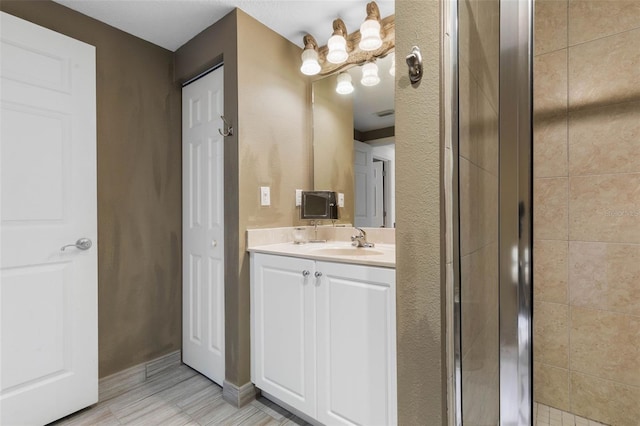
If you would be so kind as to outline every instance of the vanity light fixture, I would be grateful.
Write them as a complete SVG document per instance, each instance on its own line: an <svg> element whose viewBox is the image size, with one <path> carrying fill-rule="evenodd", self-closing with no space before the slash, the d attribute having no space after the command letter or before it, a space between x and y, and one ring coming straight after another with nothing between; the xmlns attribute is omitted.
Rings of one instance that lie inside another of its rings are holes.
<svg viewBox="0 0 640 426"><path fill-rule="evenodd" d="M378 74L378 65L374 62L369 62L362 66L362 75L361 84L364 86L373 86L377 85L380 81Z"/></svg>
<svg viewBox="0 0 640 426"><path fill-rule="evenodd" d="M340 64L348 60L347 43L346 37L347 33L346 24L339 18L333 21L333 28L334 30L332 35L329 39L327 45L328 49L327 60L334 64Z"/></svg>
<svg viewBox="0 0 640 426"><path fill-rule="evenodd" d="M319 73L321 69L319 62L318 52L318 48L316 40L310 35L308 34L304 36L303 40L305 47L301 55L302 63L300 70L303 74L308 75L315 75Z"/></svg>
<svg viewBox="0 0 640 426"><path fill-rule="evenodd" d="M392 53L395 48L395 18L393 14L381 19L379 9L375 1L371 1L366 6L367 17L359 29L348 35L346 26L343 20L339 18L333 21L333 32L326 45L320 48L311 34L304 35L303 46L301 72L307 75L315 75L326 76L342 72L354 66L365 64Z"/></svg>
<svg viewBox="0 0 640 426"><path fill-rule="evenodd" d="M376 2L371 2L367 4L367 18L362 24L360 28L361 39L359 43L359 48L364 51L374 51L378 49L382 46L382 40L380 32L381 28L380 21L380 12Z"/></svg>
<svg viewBox="0 0 640 426"><path fill-rule="evenodd" d="M353 92L354 88L352 84L352 79L350 74L346 72L341 72L337 77L337 82L336 93L344 95L349 94Z"/></svg>

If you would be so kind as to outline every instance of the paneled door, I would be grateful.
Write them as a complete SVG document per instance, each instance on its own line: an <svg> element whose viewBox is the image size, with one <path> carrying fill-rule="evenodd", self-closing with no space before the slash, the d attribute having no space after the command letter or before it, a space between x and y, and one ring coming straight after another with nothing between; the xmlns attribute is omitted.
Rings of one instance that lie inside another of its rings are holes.
<svg viewBox="0 0 640 426"><path fill-rule="evenodd" d="M223 128L221 117L223 113L223 68L220 67L183 88L182 97L183 123L183 315L183 362L222 385L225 375L224 328L224 236L223 137L218 130Z"/></svg>
<svg viewBox="0 0 640 426"><path fill-rule="evenodd" d="M355 204L354 225L358 227L369 227L373 226L374 216L374 193L373 170L373 151L370 145L358 141L354 141L354 190Z"/></svg>
<svg viewBox="0 0 640 426"><path fill-rule="evenodd" d="M257 253L252 254L251 275L252 331L252 381L262 392L274 396L286 404L314 418L316 417L316 319L315 298L317 278L315 274L315 262L311 260Z"/></svg>
<svg viewBox="0 0 640 426"><path fill-rule="evenodd" d="M396 425L397 419L396 326L395 269L328 262L316 262L316 269L319 273L317 283L317 339L320 343L317 349L317 393L318 397L317 418L322 424L338 426L369 425Z"/></svg>
<svg viewBox="0 0 640 426"><path fill-rule="evenodd" d="M94 47L1 12L2 64L1 68L0 217L0 276L1 358L0 425L46 424L98 401L96 138L95 55Z"/></svg>

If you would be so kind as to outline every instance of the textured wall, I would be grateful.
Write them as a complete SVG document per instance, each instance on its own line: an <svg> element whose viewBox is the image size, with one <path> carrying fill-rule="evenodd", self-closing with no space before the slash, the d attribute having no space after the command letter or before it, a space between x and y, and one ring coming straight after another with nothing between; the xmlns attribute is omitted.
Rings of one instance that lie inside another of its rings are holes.
<svg viewBox="0 0 640 426"><path fill-rule="evenodd" d="M396 77L396 124L397 282L398 418L400 425L435 425L446 424L446 376L444 358L444 292L441 213L441 190L440 83L441 4L436 0L396 0L396 53L406 55L416 43L421 48L425 62L425 72L422 82L416 87L410 86L405 66L399 61Z"/></svg>
<svg viewBox="0 0 640 426"><path fill-rule="evenodd" d="M535 292L534 315L534 392L536 401L605 423L623 426L637 425L640 414L640 279L640 60L640 3L636 1L543 0L536 3L534 83L534 261Z"/></svg>
<svg viewBox="0 0 640 426"><path fill-rule="evenodd" d="M337 75L333 75L313 82L313 190L330 190L345 193L345 207L339 209L340 222L353 224L355 199L354 184L354 155L353 142L354 138L353 121L353 97L336 94Z"/></svg>
<svg viewBox="0 0 640 426"><path fill-rule="evenodd" d="M181 236L180 93L172 81L173 53L49 1L1 1L0 8L4 11L95 46L97 57L97 150L99 321L99 373L101 377L181 348Z"/></svg>

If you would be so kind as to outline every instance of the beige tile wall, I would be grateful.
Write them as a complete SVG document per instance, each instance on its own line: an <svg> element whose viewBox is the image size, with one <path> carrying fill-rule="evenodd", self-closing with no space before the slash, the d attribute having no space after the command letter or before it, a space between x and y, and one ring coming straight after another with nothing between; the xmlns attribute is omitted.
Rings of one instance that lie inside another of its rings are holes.
<svg viewBox="0 0 640 426"><path fill-rule="evenodd" d="M640 0L538 0L536 5L534 84L534 394L536 401L608 424L623 426L638 425L640 411Z"/></svg>

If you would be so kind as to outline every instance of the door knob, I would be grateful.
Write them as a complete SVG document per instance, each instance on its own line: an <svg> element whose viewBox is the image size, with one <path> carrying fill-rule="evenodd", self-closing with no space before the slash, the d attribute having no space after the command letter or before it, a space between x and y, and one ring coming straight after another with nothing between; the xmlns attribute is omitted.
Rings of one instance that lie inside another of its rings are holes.
<svg viewBox="0 0 640 426"><path fill-rule="evenodd" d="M73 244L69 244L64 246L59 250L64 251L68 247L74 247L81 250L88 250L92 245L92 241L88 238L80 238Z"/></svg>
<svg viewBox="0 0 640 426"><path fill-rule="evenodd" d="M217 240L212 240L211 243L211 247L213 248L217 247Z"/></svg>
<svg viewBox="0 0 640 426"><path fill-rule="evenodd" d="M322 272L318 271L316 271L314 275L316 278L320 278L322 276Z"/></svg>
<svg viewBox="0 0 640 426"><path fill-rule="evenodd" d="M308 277L310 275L310 271L306 270L305 269L302 273L303 277Z"/></svg>

